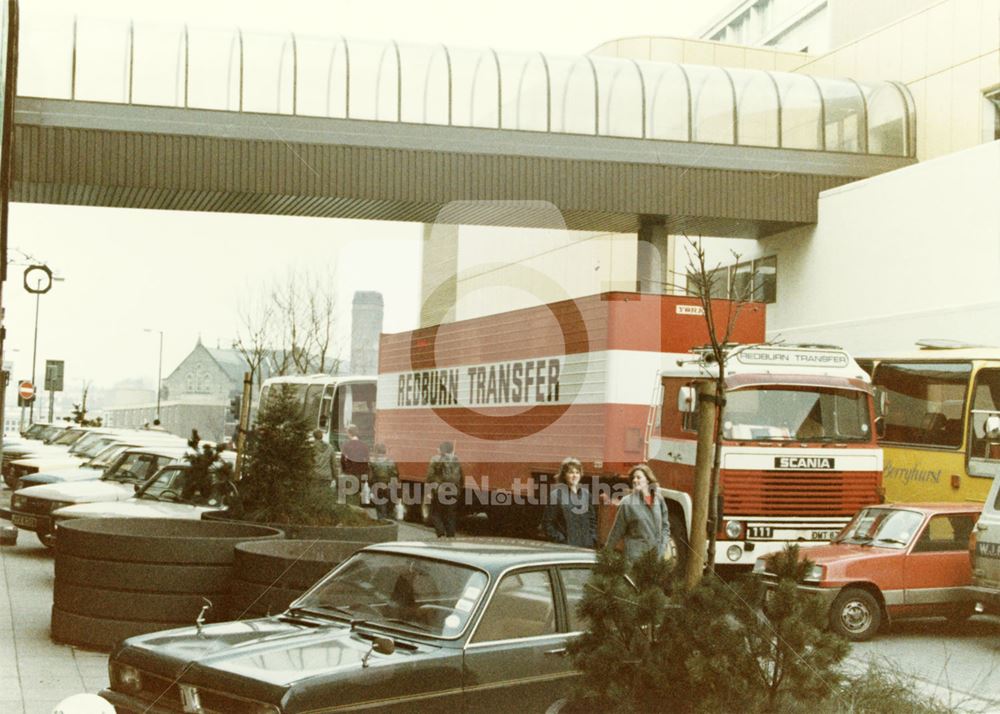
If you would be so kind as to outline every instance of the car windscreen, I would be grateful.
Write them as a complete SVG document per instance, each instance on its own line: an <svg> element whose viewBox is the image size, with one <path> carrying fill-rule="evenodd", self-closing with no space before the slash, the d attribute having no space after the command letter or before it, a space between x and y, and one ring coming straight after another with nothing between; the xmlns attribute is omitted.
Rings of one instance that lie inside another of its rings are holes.
<svg viewBox="0 0 1000 714"><path fill-rule="evenodd" d="M55 445L72 445L83 436L83 432L75 430L67 429L56 434L48 443Z"/></svg>
<svg viewBox="0 0 1000 714"><path fill-rule="evenodd" d="M398 554L373 552L361 552L352 557L293 604L292 612L298 611L380 627L405 630L442 638L455 638L463 632L489 581L485 573L468 566Z"/></svg>
<svg viewBox="0 0 1000 714"><path fill-rule="evenodd" d="M903 548L907 546L918 530L924 517L920 512L901 509L879 508L868 508L860 511L838 536L835 542L893 548Z"/></svg>

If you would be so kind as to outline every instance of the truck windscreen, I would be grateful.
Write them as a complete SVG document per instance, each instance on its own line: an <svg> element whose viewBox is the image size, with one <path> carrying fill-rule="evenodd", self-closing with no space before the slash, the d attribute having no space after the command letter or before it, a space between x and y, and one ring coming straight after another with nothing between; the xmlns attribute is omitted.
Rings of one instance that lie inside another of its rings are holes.
<svg viewBox="0 0 1000 714"><path fill-rule="evenodd" d="M870 437L869 412L867 395L859 391L812 388L795 389L761 387L740 389L728 392L723 421L723 437L731 440L816 442L831 441L867 441Z"/></svg>

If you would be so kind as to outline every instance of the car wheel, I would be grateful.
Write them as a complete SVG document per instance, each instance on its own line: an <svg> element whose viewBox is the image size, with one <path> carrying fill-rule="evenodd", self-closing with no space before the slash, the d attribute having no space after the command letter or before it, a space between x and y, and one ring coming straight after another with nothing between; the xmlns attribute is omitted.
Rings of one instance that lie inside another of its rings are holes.
<svg viewBox="0 0 1000 714"><path fill-rule="evenodd" d="M54 549L56 540L54 532L45 532L47 533L37 532L36 535L38 539L42 544L44 546L49 549Z"/></svg>
<svg viewBox="0 0 1000 714"><path fill-rule="evenodd" d="M864 641L870 639L878 630L881 624L882 617L881 608L877 599L869 591L858 588L847 588L835 599L830 612L830 626L833 631L852 641Z"/></svg>

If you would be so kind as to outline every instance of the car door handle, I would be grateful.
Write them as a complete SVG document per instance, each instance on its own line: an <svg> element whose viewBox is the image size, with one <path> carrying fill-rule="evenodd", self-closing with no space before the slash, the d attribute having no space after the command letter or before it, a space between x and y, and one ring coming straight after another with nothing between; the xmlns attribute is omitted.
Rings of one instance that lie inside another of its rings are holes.
<svg viewBox="0 0 1000 714"><path fill-rule="evenodd" d="M558 648L544 651L544 655L560 656L564 656L567 654L567 650L566 646L561 648Z"/></svg>

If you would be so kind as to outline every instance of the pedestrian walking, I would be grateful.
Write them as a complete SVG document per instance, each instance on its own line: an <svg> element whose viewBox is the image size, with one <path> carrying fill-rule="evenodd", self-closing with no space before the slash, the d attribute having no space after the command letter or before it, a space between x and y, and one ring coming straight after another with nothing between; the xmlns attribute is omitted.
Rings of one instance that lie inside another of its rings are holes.
<svg viewBox="0 0 1000 714"><path fill-rule="evenodd" d="M557 483L549 493L549 500L544 510L542 526L546 535L551 541L586 548L593 548L596 542L596 506L591 502L590 491L581 484L583 469L580 460L568 456L562 463L557 478Z"/></svg>
<svg viewBox="0 0 1000 714"><path fill-rule="evenodd" d="M360 505L362 488L366 482L368 473L369 451L367 446L359 437L359 430L354 424L350 424L347 429L348 439L343 444L341 450L341 471L345 478L341 485L341 493L351 496L351 504Z"/></svg>
<svg viewBox="0 0 1000 714"><path fill-rule="evenodd" d="M615 548L619 542L624 541L624 553L630 563L634 562L649 550L655 549L658 555L662 558L668 551L670 540L670 528L666 502L658 492L658 484L649 466L645 464L638 464L630 470L628 477L633 490L620 501L615 519L605 547Z"/></svg>
<svg viewBox="0 0 1000 714"><path fill-rule="evenodd" d="M438 453L430 460L426 480L431 492L431 520L438 537L455 537L459 493L465 481L460 463L454 452L454 445L449 440L440 444Z"/></svg>
<svg viewBox="0 0 1000 714"><path fill-rule="evenodd" d="M369 482L371 490L371 499L375 506L377 517L380 520L392 518L399 477L398 469L394 461L388 457L385 443L375 443L369 463Z"/></svg>
<svg viewBox="0 0 1000 714"><path fill-rule="evenodd" d="M334 449L323 440L324 432L317 428L313 433L313 448L314 454L313 477L320 486L329 488L334 484L336 477L336 457Z"/></svg>

